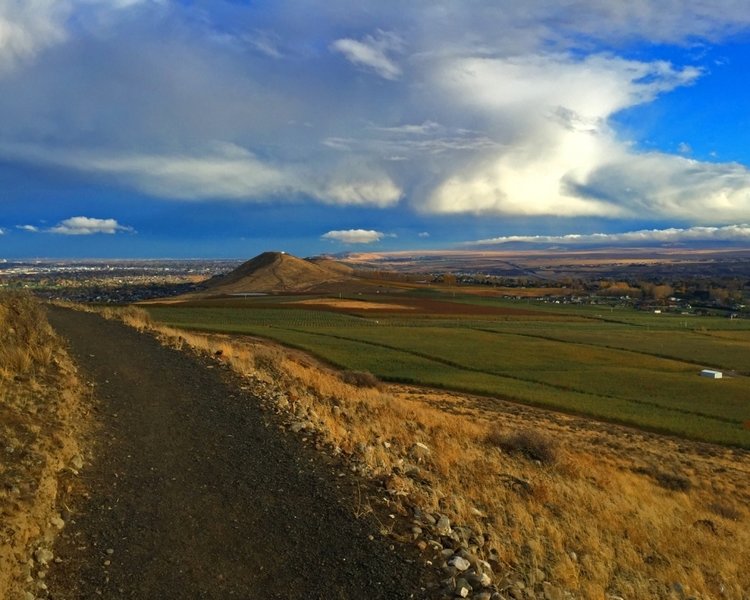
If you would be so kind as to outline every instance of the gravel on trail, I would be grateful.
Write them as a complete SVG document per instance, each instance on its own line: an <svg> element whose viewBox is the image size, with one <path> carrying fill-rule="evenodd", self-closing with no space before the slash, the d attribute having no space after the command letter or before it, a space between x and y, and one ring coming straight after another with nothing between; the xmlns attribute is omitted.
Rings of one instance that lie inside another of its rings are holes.
<svg viewBox="0 0 750 600"><path fill-rule="evenodd" d="M406 547L394 548L379 535L376 521L353 516L353 500L345 494L346 485L323 459L294 436L282 433L233 375L209 359L163 347L157 340L115 321L108 321L96 315L50 306L49 319L56 331L68 341L70 352L85 379L93 383L97 423L94 459L81 473L86 493L74 503L54 548L56 558L46 578L49 598L226 599L385 599L420 598L421 567Z"/></svg>

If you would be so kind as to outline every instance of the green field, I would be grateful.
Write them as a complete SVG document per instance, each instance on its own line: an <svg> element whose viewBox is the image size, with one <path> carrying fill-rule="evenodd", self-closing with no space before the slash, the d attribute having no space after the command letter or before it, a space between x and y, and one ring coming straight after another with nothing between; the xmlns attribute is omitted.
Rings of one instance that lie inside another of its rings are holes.
<svg viewBox="0 0 750 600"><path fill-rule="evenodd" d="M333 364L346 369L370 371L383 379L467 391L591 416L701 440L750 447L750 321L642 313L632 310L593 306L571 307L464 297L456 299L470 313L472 305L538 310L535 316L409 313L404 315L349 313L289 306L286 298L202 302L196 306L155 306L147 308L154 320L186 329L262 336L312 353ZM713 367L727 372L721 381L699 377L700 368Z"/></svg>

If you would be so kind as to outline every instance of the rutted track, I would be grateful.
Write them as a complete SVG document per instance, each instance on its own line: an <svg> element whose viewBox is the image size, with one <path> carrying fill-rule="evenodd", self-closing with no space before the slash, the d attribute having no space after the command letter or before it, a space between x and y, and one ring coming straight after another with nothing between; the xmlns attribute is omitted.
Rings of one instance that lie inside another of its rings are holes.
<svg viewBox="0 0 750 600"><path fill-rule="evenodd" d="M164 348L153 338L94 315L52 308L49 321L69 342L72 355L86 377L94 382L101 426L93 464L83 472L89 496L74 506L54 551L61 560L48 575L51 598L261 598L390 599L418 597L420 573L415 563L396 553L379 539L373 522L354 519L348 500L327 465L322 464L297 440L280 434L250 396L228 383L227 376L193 356Z"/></svg>

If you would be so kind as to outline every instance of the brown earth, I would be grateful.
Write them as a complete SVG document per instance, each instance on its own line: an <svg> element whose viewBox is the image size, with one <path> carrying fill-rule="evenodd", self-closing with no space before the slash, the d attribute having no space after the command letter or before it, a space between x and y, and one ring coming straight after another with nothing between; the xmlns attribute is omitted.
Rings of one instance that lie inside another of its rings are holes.
<svg viewBox="0 0 750 600"><path fill-rule="evenodd" d="M308 291L327 284L342 282L353 278L353 270L349 267L326 260L315 262L301 259L282 252L265 252L244 263L226 275L216 277L206 282L207 294L277 293L298 292Z"/></svg>
<svg viewBox="0 0 750 600"><path fill-rule="evenodd" d="M560 321L581 321L586 319L575 315L563 315L539 310L487 305L482 305L414 297L389 295L383 294L380 301L342 301L332 298L311 298L302 296L300 301L284 301L270 302L264 299L250 300L231 298L209 298L197 300L167 301L149 301L153 305L168 304L194 308L228 308L249 309L258 308L323 310L371 316L376 313L385 314L419 315L506 316L517 318L530 317Z"/></svg>
<svg viewBox="0 0 750 600"><path fill-rule="evenodd" d="M94 460L83 472L86 490L65 515L67 523L54 550L58 558L47 578L51 598L350 598L387 599L423 597L420 585L423 574L407 548L395 549L379 536L377 524L371 517L357 519L349 482L298 439L281 433L236 376L211 361L163 347L156 340L118 323L89 314L51 307L50 320L56 330L70 342L70 351L84 376L94 382L100 425Z"/></svg>

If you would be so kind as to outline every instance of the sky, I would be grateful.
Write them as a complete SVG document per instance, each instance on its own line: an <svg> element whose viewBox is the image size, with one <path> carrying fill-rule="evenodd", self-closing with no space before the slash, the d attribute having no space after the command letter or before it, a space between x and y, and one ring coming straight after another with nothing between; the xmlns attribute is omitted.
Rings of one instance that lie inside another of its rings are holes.
<svg viewBox="0 0 750 600"><path fill-rule="evenodd" d="M742 0L410 0L49 0L0 0L0 258L47 257L249 257L270 249L306 256L323 253L489 247L525 242L559 245L750 243L750 3Z"/></svg>

